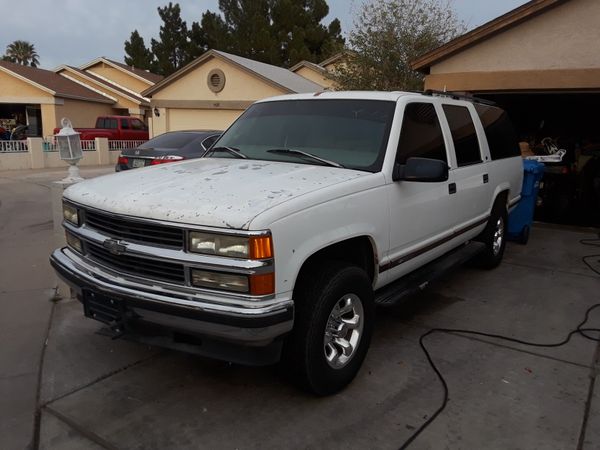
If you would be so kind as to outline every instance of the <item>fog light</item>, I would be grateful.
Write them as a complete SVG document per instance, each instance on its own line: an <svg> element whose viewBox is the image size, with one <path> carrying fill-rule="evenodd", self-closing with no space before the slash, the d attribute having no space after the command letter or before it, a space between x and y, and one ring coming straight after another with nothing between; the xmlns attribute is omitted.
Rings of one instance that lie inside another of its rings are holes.
<svg viewBox="0 0 600 450"><path fill-rule="evenodd" d="M249 286L248 277L244 275L238 275L213 272L195 269L191 269L191 280L193 285L199 287L245 293L249 293Z"/></svg>
<svg viewBox="0 0 600 450"><path fill-rule="evenodd" d="M69 204L65 203L63 203L63 215L64 219L74 225L78 226L80 225L79 220L78 212L77 208Z"/></svg>
<svg viewBox="0 0 600 450"><path fill-rule="evenodd" d="M78 238L72 234L68 232L66 232L66 240L68 245L72 248L80 253L83 253L83 250L82 241Z"/></svg>

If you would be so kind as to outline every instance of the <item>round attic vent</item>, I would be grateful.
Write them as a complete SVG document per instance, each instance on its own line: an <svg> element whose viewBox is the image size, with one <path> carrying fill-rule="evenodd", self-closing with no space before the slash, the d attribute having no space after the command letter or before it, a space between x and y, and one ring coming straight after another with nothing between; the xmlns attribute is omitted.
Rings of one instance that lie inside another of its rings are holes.
<svg viewBox="0 0 600 450"><path fill-rule="evenodd" d="M225 75L223 71L219 69L214 69L209 72L207 79L207 83L210 90L216 93L222 91L225 85Z"/></svg>

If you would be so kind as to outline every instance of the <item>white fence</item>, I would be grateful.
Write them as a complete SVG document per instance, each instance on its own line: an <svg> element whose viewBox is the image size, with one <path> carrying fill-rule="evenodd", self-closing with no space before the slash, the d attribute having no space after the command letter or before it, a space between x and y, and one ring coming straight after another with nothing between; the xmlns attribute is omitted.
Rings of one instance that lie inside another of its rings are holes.
<svg viewBox="0 0 600 450"><path fill-rule="evenodd" d="M144 143L148 141L145 140L109 140L109 150L114 151L119 151L121 150L135 148Z"/></svg>
<svg viewBox="0 0 600 450"><path fill-rule="evenodd" d="M56 140L52 138L45 138L43 143L43 147L45 152L54 152L58 151L58 146L57 148ZM82 151L96 151L96 145L95 140L81 140Z"/></svg>
<svg viewBox="0 0 600 450"><path fill-rule="evenodd" d="M19 140L10 140L6 141L0 141L0 153L9 153L28 152L28 146L27 141Z"/></svg>
<svg viewBox="0 0 600 450"><path fill-rule="evenodd" d="M50 136L45 139L39 138L31 138L21 141L0 141L0 171L7 170L15 170L38 169L60 167L66 167L66 163L60 159L55 139ZM116 164L119 155L119 151L130 148L134 148L147 141L109 141L105 138L97 138L93 140L82 141L83 157L79 164L81 166L99 166Z"/></svg>

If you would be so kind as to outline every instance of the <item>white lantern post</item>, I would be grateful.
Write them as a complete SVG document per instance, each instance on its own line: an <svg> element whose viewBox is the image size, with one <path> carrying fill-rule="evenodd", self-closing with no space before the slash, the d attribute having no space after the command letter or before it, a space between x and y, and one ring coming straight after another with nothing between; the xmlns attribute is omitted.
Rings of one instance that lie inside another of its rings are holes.
<svg viewBox="0 0 600 450"><path fill-rule="evenodd" d="M58 147L60 159L66 161L69 165L68 176L61 181L66 183L74 183L83 180L79 173L78 162L83 158L83 154L81 145L80 134L73 129L71 121L67 118L62 118L61 123L62 127L58 134L54 135Z"/></svg>

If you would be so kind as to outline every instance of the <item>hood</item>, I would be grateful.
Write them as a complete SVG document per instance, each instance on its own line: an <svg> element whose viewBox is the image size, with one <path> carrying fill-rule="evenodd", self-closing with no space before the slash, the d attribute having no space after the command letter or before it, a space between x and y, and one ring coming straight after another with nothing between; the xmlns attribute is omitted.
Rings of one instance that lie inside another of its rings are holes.
<svg viewBox="0 0 600 450"><path fill-rule="evenodd" d="M122 172L81 182L69 187L64 194L65 198L83 205L118 214L191 224L239 229L247 229L249 222L259 214L271 208L311 192L368 175L366 172L322 166L263 161L252 161L236 159L206 158Z"/></svg>

